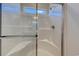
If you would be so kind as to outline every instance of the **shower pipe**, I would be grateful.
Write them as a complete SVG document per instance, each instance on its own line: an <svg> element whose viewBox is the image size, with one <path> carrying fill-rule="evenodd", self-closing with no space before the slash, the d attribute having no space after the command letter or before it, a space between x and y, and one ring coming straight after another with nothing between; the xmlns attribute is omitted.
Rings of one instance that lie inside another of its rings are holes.
<svg viewBox="0 0 79 59"><path fill-rule="evenodd" d="M62 3L62 28L61 33L62 31L61 36L61 56L64 56L64 3Z"/></svg>

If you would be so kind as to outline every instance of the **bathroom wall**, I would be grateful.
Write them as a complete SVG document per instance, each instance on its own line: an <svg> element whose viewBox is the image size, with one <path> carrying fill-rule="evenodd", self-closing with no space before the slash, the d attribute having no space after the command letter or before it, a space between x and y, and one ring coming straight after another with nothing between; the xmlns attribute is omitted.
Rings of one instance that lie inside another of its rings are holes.
<svg viewBox="0 0 79 59"><path fill-rule="evenodd" d="M13 55L17 56L15 55L19 56L17 55L21 56L24 55L22 56L31 55L29 56L33 55L37 55L35 54L36 52L36 39L34 34L36 34L35 30L36 31L35 29L37 28L35 28L33 22L32 24L33 19L33 15L25 15L27 14L24 15L19 13L19 9L16 8L18 8L18 4L13 4L9 5L8 3L7 7L3 8L2 9L2 21L1 30L1 34L2 36L6 36L11 35L9 36L14 35L16 36L12 37L8 37L0 38L1 40L1 55L5 56L8 55ZM28 37L30 36L34 35L33 36L35 37ZM19 37L16 35L21 35Z"/></svg>
<svg viewBox="0 0 79 59"><path fill-rule="evenodd" d="M62 27L62 19L63 21L62 16L62 5L56 4L50 4L50 7L53 9L49 11L51 13L49 15L51 16L45 15L39 15L38 20L39 24L38 22L38 56L60 56L61 54L61 41ZM55 28L52 28L53 25Z"/></svg>
<svg viewBox="0 0 79 59"><path fill-rule="evenodd" d="M2 30L1 34L2 36L13 35L33 35L37 32L35 32L36 30L35 29L37 28L35 28L33 23L34 19L33 21L33 15L27 15L23 16L19 14L7 13L2 13L2 26L1 30Z"/></svg>
<svg viewBox="0 0 79 59"><path fill-rule="evenodd" d="M71 56L75 56L79 55L79 4L77 3L78 4L71 3L69 4L65 4L64 7L65 7L64 10L64 55Z"/></svg>
<svg viewBox="0 0 79 59"><path fill-rule="evenodd" d="M3 31L2 30L2 35L6 36L9 35L15 35L15 37L7 37L1 38L1 53L2 51L1 55L20 55L18 56L22 55L20 56L24 55L22 56L27 55L37 55L35 54L36 52L36 42L35 44L36 41L35 36L34 38L36 32L34 32L34 27L32 30L31 28L32 24L31 26L32 22L33 21L30 21L34 19L29 19L29 20L28 22L26 18L25 20L23 16L23 19L17 19L21 17L18 17L14 15L13 18L15 16L15 20L14 18L10 19L7 18L10 18L8 14L7 16L6 13L4 18L6 18L1 20L5 21L2 23L7 22L7 24L10 24L8 25L4 24L2 29ZM21 35L20 36L22 35L22 37L17 37L17 35ZM33 37L28 37L31 36L32 36L33 34ZM11 14L10 16L12 16ZM16 24L16 28L15 26ZM11 26L12 25L14 26ZM28 26L25 26L26 25ZM20 50L17 50L18 49Z"/></svg>
<svg viewBox="0 0 79 59"><path fill-rule="evenodd" d="M61 35L62 31L61 33L62 25L62 17L60 16L39 16L38 22L39 20L39 24L38 27L39 25L38 32L38 55L43 56L60 56L61 54ZM53 30L52 26L56 26L55 27Z"/></svg>
<svg viewBox="0 0 79 59"><path fill-rule="evenodd" d="M4 56L32 56L36 55L36 38L32 37L4 37L6 38L1 38L1 55Z"/></svg>

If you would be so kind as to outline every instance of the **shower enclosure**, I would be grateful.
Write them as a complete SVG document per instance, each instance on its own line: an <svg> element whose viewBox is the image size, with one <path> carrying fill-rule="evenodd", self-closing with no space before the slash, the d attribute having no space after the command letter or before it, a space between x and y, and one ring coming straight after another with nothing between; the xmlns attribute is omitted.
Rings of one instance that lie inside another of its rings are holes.
<svg viewBox="0 0 79 59"><path fill-rule="evenodd" d="M62 4L44 3L21 3L19 4L15 3L17 4L11 3L12 4L8 3L3 3L2 6L2 12L1 27L1 32L0 36L1 40L1 55L6 56L60 56L62 53L62 44L61 46L62 40L62 25L63 21L62 10L63 12Z"/></svg>

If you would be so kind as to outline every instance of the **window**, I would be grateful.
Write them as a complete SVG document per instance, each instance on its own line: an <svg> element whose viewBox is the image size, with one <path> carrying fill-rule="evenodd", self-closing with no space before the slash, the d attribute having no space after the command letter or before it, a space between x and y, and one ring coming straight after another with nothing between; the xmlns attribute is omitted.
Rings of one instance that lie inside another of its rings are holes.
<svg viewBox="0 0 79 59"><path fill-rule="evenodd" d="M23 10L24 13L34 14L38 13L39 14L46 14L46 10L38 9L37 11L35 8L29 7L25 7Z"/></svg>
<svg viewBox="0 0 79 59"><path fill-rule="evenodd" d="M6 12L13 13L19 13L20 11L20 5L18 4L12 3L14 4L7 3L3 3L2 6L2 12Z"/></svg>
<svg viewBox="0 0 79 59"><path fill-rule="evenodd" d="M60 4L52 4L51 9L49 11L49 16L62 16L62 5Z"/></svg>
<svg viewBox="0 0 79 59"><path fill-rule="evenodd" d="M23 12L26 13L32 14L36 14L36 9L31 7L25 7L24 9L23 7Z"/></svg>

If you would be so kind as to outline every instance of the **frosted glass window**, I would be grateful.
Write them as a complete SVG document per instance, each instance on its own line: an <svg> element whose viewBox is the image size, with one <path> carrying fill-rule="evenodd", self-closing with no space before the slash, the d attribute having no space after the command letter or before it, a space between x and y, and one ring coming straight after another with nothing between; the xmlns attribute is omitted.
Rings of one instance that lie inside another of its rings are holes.
<svg viewBox="0 0 79 59"><path fill-rule="evenodd" d="M49 16L62 16L62 5L57 5L56 7L52 7L51 11L50 9L49 12Z"/></svg>
<svg viewBox="0 0 79 59"><path fill-rule="evenodd" d="M11 3L3 3L2 6L2 12L6 12L13 13L19 13L20 11L20 4L13 3L9 4Z"/></svg>
<svg viewBox="0 0 79 59"><path fill-rule="evenodd" d="M35 14L36 14L36 9L31 7L25 7L23 10L24 13Z"/></svg>
<svg viewBox="0 0 79 59"><path fill-rule="evenodd" d="M38 12L38 14L43 14L43 15L47 13L47 11L42 9L39 9Z"/></svg>
<svg viewBox="0 0 79 59"><path fill-rule="evenodd" d="M24 13L34 14L38 13L39 14L46 14L46 10L38 9L37 11L35 8L29 7L25 7L23 10Z"/></svg>

